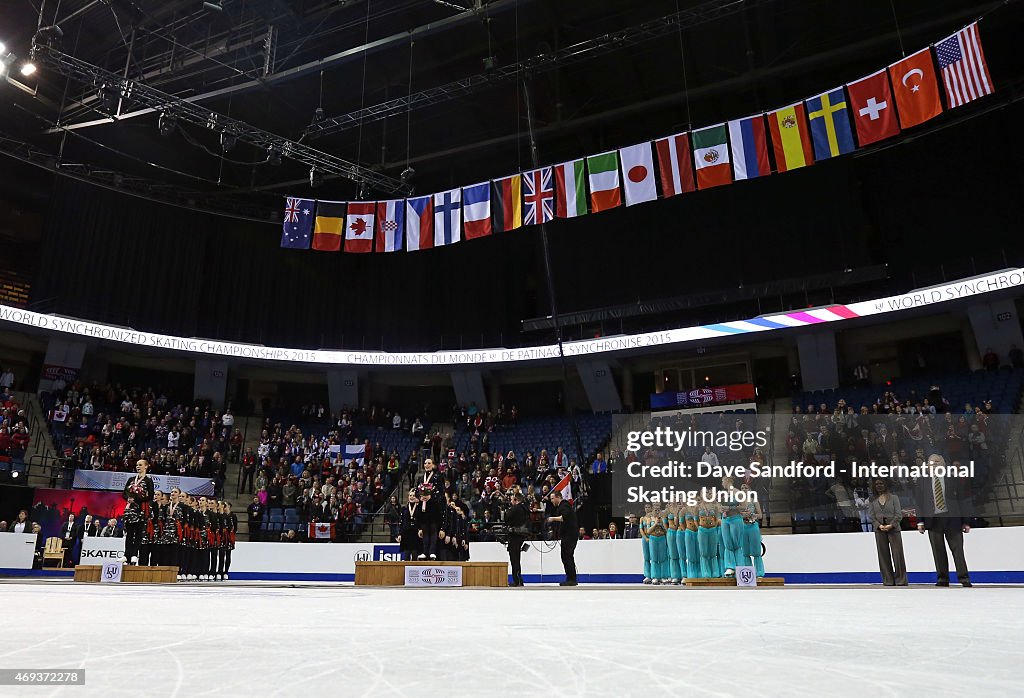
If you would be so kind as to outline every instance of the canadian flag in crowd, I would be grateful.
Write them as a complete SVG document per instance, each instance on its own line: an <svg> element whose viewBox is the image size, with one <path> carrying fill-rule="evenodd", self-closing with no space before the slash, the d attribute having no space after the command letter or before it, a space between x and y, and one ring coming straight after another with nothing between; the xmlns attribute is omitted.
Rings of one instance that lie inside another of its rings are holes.
<svg viewBox="0 0 1024 698"><path fill-rule="evenodd" d="M573 500L573 496L571 483L572 477L572 473L567 473L560 482L553 487L551 491L554 492L560 492L563 498L571 503Z"/></svg>
<svg viewBox="0 0 1024 698"><path fill-rule="evenodd" d="M335 531L335 524L331 523L310 523L308 527L308 539L333 539Z"/></svg>

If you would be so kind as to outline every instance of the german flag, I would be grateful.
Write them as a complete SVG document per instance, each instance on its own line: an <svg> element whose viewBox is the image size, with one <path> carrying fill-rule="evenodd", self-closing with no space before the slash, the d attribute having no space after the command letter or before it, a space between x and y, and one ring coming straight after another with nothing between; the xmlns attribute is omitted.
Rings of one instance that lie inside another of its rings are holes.
<svg viewBox="0 0 1024 698"><path fill-rule="evenodd" d="M522 227L522 206L521 175L517 174L507 177L492 181L491 211L492 215L494 232L505 232Z"/></svg>

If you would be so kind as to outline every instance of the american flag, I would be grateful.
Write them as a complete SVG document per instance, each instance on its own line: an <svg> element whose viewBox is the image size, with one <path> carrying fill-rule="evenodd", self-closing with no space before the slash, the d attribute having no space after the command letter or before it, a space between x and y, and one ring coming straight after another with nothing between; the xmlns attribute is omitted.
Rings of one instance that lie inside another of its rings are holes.
<svg viewBox="0 0 1024 698"><path fill-rule="evenodd" d="M528 172L522 174L523 188L523 225L530 225L552 221L554 217L554 193L551 167L545 167Z"/></svg>
<svg viewBox="0 0 1024 698"><path fill-rule="evenodd" d="M935 48L940 70L944 83L947 100L950 108L956 107L993 93L992 82L983 53L976 21L937 44Z"/></svg>

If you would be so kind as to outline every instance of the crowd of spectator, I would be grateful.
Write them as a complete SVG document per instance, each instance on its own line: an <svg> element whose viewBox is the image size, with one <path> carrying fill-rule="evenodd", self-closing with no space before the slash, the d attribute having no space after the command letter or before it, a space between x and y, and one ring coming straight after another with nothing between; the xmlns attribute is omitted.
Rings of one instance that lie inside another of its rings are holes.
<svg viewBox="0 0 1024 698"><path fill-rule="evenodd" d="M14 471L18 472L24 470L24 458L30 444L31 438L28 419L24 410L11 393L9 386L0 385L0 471Z"/></svg>
<svg viewBox="0 0 1024 698"><path fill-rule="evenodd" d="M137 461L142 457L150 462L150 473L207 478L214 481L217 496L223 494L227 462L238 460L243 441L242 432L234 426L234 416L229 408L222 413L203 402L188 403L172 401L163 393L150 388L129 388L115 384L86 386L78 381L66 387L61 381L40 397L57 451L63 458L63 487L70 487L77 469L133 472Z"/></svg>
<svg viewBox="0 0 1024 698"><path fill-rule="evenodd" d="M837 474L834 479L794 478L790 484L796 523L807 522L809 511L829 525L817 526L817 530L871 530L867 512L873 482L839 472L854 462L911 466L924 464L932 453L941 455L949 465L958 466L974 463L974 475L971 479L972 496L977 500L983 495L991 474L1003 460L1009 426L1007 416L994 414L992 401L984 398L979 405L968 403L958 410L945 399L939 386L933 385L925 396L912 392L898 396L894 390L883 391L871 404L854 406L840 398L832 408L827 404L795 406L786 433L787 460L810 465L836 462ZM910 527L914 522L913 481L896 478L887 482L889 490L897 494L908 516L904 519Z"/></svg>

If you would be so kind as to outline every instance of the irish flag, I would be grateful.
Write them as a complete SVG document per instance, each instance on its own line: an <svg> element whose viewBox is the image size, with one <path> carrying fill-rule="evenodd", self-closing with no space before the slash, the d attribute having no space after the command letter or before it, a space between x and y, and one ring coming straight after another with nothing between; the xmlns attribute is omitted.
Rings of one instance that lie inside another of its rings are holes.
<svg viewBox="0 0 1024 698"><path fill-rule="evenodd" d="M697 179L698 190L732 183L732 176L725 124L720 124L715 126L693 131L691 135Z"/></svg>
<svg viewBox="0 0 1024 698"><path fill-rule="evenodd" d="M310 523L308 526L308 538L311 540L319 539L324 540L328 540L333 539L335 531L335 524L331 523Z"/></svg>
<svg viewBox="0 0 1024 698"><path fill-rule="evenodd" d="M584 160L578 159L554 166L556 197L556 216L560 218L571 218L587 214Z"/></svg>
<svg viewBox="0 0 1024 698"><path fill-rule="evenodd" d="M619 177L619 164L617 150L587 157L587 164L591 194L591 209L594 213L622 206L622 200Z"/></svg>

